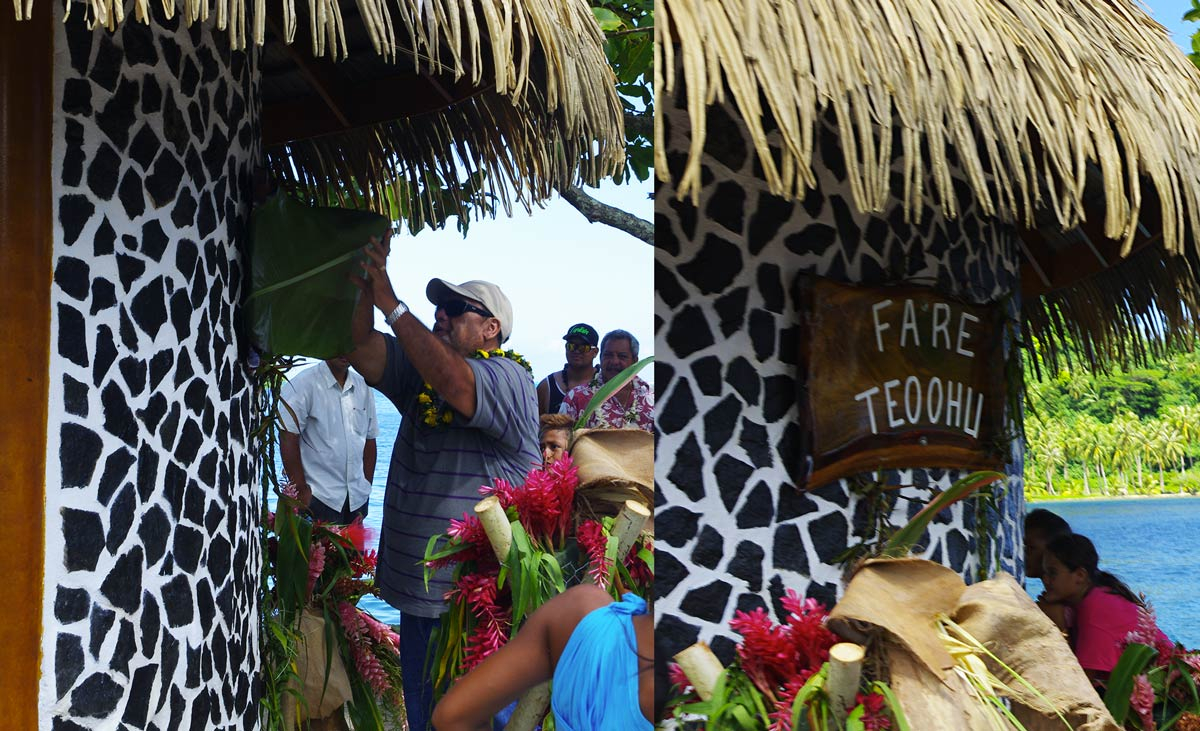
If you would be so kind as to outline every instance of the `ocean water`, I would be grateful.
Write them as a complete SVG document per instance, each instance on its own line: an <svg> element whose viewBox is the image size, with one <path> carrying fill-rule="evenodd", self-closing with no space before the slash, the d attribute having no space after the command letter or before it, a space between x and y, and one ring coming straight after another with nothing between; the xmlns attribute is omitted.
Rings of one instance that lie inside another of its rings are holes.
<svg viewBox="0 0 1200 731"><path fill-rule="evenodd" d="M376 441L377 447L377 463L372 482L372 491L369 501L368 515L363 523L373 530L369 548L377 548L379 534L382 526L383 502L388 469L395 439L398 433L400 421L400 414L392 403L377 391L373 391L379 428L379 434ZM368 596L361 600L359 606L370 613L378 620L391 625L399 624L400 612L379 598Z"/></svg>
<svg viewBox="0 0 1200 731"><path fill-rule="evenodd" d="M1169 636L1191 648L1200 648L1200 551L1196 548L1200 534L1200 497L1164 497L1143 499L1063 501L1034 504L1059 514L1071 524L1074 530L1091 538L1097 547L1101 567L1117 575L1135 591L1145 593L1157 612L1160 626ZM382 520L384 491L392 447L399 428L400 415L390 401L374 392L380 431L377 441L378 460L365 524L376 532L371 547L375 547ZM399 623L399 612L384 602L373 597L365 597L360 605L380 620L392 624ZM1029 579L1026 588L1033 597L1043 590L1039 580Z"/></svg>
<svg viewBox="0 0 1200 731"><path fill-rule="evenodd" d="M1200 535L1200 497L1159 497L1139 499L1110 499L1044 502L1031 504L1062 516L1074 530L1092 540L1098 552L1100 568L1116 575L1136 593L1143 593L1156 611L1160 628L1172 639L1192 649L1200 648L1200 552L1197 548L1197 539ZM1034 597L1044 589L1040 580L1028 579L1026 589Z"/></svg>
<svg viewBox="0 0 1200 731"><path fill-rule="evenodd" d="M375 390L374 395L380 432L377 438L377 463L372 485L368 514L363 524L372 530L367 547L376 550L382 523L383 503L388 467L394 443L400 425L400 415L392 403ZM393 625L398 624L400 620L400 613L384 601L368 595L361 600L359 606L369 612L378 620ZM277 456L276 463L276 474L282 475L282 465ZM272 498L270 508L274 510L274 502Z"/></svg>

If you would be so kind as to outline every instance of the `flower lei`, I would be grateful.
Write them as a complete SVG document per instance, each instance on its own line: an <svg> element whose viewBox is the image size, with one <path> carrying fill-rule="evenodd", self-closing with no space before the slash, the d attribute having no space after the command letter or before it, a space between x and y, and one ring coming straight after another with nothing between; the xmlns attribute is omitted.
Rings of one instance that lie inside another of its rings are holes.
<svg viewBox="0 0 1200 731"><path fill-rule="evenodd" d="M634 390L630 393L628 406L623 406L615 393L608 399L617 406L618 410L624 409L622 416L623 422L622 427L637 426L639 413L637 408L636 381L634 381ZM588 383L593 395L604 385L599 373ZM603 424L602 407L596 410L594 418Z"/></svg>
<svg viewBox="0 0 1200 731"><path fill-rule="evenodd" d="M453 411L437 393L429 383L425 382L422 390L418 395L417 399L422 412L422 422L431 427L438 427L450 424L453 419ZM480 349L475 351L472 357L486 359L494 357L506 358L515 362L525 368L532 375L532 366L526 359L514 350L501 350L497 348L489 351Z"/></svg>

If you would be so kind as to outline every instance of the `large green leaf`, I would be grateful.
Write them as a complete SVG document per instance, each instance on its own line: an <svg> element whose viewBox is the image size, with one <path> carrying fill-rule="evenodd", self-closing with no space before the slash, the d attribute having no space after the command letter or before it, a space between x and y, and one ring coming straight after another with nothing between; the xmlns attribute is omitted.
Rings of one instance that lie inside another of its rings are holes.
<svg viewBox="0 0 1200 731"><path fill-rule="evenodd" d="M1157 653L1154 648L1138 643L1128 643L1110 675L1104 698L1105 704L1118 725L1123 725L1129 713L1131 696L1135 678L1142 673Z"/></svg>
<svg viewBox="0 0 1200 731"><path fill-rule="evenodd" d="M577 420L574 428L579 429L584 427L592 413L606 400L633 380L637 373L654 360L653 356L649 356L626 368L611 381L606 383L594 393L588 404Z"/></svg>
<svg viewBox="0 0 1200 731"><path fill-rule="evenodd" d="M893 556L901 556L909 552L922 535L926 527L937 514L954 503L967 497L987 485L1008 479L1005 474L991 471L978 471L970 474L960 479L935 497L888 540L885 546L884 555Z"/></svg>
<svg viewBox="0 0 1200 731"><path fill-rule="evenodd" d="M251 292L248 303L251 330L258 346L266 352L284 355L301 355L322 359L336 356L353 350L350 325L358 291L347 277L360 267L362 249L371 235L381 239L389 226L387 219L377 213L334 208L313 208L282 193L277 193L254 211L252 219Z"/></svg>

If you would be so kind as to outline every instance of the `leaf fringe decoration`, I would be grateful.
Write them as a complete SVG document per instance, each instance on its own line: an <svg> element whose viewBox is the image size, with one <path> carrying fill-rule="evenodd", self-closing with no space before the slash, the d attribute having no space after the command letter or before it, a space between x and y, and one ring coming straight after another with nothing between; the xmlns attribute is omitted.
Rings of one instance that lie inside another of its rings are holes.
<svg viewBox="0 0 1200 731"><path fill-rule="evenodd" d="M960 165L982 213L1032 229L1036 212L1047 210L1062 230L1073 228L1085 218L1084 193L1088 163L1097 165L1103 178L1104 235L1123 242L1123 255L1130 253L1146 184L1161 202L1164 250L1171 255L1183 251L1188 231L1200 231L1200 74L1167 34L1131 0L1080 3L1069 0L810 0L770 3L753 0L661 0L657 19L656 98L667 99L679 85L685 87L692 135L686 164L673 182L678 197L698 201L707 104L723 103L727 91L746 125L765 180L775 195L800 198L817 183L811 168L815 130L825 113L836 119L853 199L860 211L880 211L893 195L901 197L908 217L930 203L954 218L959 213L950 173L952 159ZM655 119L655 163L659 179L670 183L662 119ZM890 190L894 139L898 145L901 190ZM779 130L769 146L762 119L773 118Z"/></svg>
<svg viewBox="0 0 1200 731"><path fill-rule="evenodd" d="M1200 274L1193 256L1169 256L1159 242L1147 246L1116 265L1075 284L1046 294L1022 305L1022 330L1026 347L1034 349L1041 357L1028 359L1034 366L1035 377L1054 377L1064 368L1083 367L1094 373L1143 364L1175 350L1193 350L1197 344L1196 322L1200 314Z"/></svg>
<svg viewBox="0 0 1200 731"><path fill-rule="evenodd" d="M528 211L552 197L557 189L583 184L593 186L625 169L624 111L615 89L616 80L603 50L604 36L585 0L352 0L376 54L395 63L401 55L411 59L418 73L468 80L477 90L473 96L439 111L266 149L267 165L284 187L314 203L333 195L343 205L389 213L389 203L399 207L413 231L432 221L438 188L465 197L456 214L494 212L497 204L510 215L514 201ZM265 41L266 0L215 0L215 28L228 34L232 50L246 48L248 29L255 45ZM341 3L351 0L307 0L309 32L315 54L344 60L349 55ZM124 0L86 0L86 22L113 30L124 20ZM183 0L181 12L187 26L209 18L211 0ZM284 42L293 42L297 21L295 0L281 0ZM137 21L150 23L150 0L133 0ZM17 20L28 19L34 0L12 0ZM174 17L176 0L161 0L164 17ZM253 2L252 26L247 29L247 2ZM69 17L73 0L63 0Z"/></svg>

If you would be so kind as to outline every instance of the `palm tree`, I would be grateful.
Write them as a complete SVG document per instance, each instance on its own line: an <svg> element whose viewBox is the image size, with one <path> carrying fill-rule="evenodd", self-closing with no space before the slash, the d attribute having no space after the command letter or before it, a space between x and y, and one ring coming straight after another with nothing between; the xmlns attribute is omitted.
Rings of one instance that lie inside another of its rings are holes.
<svg viewBox="0 0 1200 731"><path fill-rule="evenodd" d="M1083 495L1090 495L1089 465L1097 459L1100 445L1098 437L1102 424L1093 417L1087 414L1082 414L1075 422L1071 431L1066 440L1068 458L1072 460L1078 458L1082 464L1083 484Z"/></svg>
<svg viewBox="0 0 1200 731"><path fill-rule="evenodd" d="M1154 444L1159 467L1160 481L1160 490L1165 491L1163 472L1166 465L1171 464L1177 459L1181 461L1187 444L1180 429L1176 428L1169 419L1160 419L1153 423ZM1180 494L1184 489L1181 481L1180 488Z"/></svg>
<svg viewBox="0 0 1200 731"><path fill-rule="evenodd" d="M1066 449L1063 429L1056 423L1042 424L1034 433L1033 440L1036 445L1036 451L1045 470L1047 492L1052 495L1056 494L1053 484L1053 473L1056 467L1066 463Z"/></svg>
<svg viewBox="0 0 1200 731"><path fill-rule="evenodd" d="M1136 464L1138 479L1136 483L1140 489L1142 478L1142 459L1144 447L1144 442L1141 423L1137 418L1127 412L1116 415L1111 425L1114 438L1112 456L1112 463L1118 468L1122 483L1122 494L1128 494L1128 480L1126 471L1131 462Z"/></svg>
<svg viewBox="0 0 1200 731"><path fill-rule="evenodd" d="M1192 404L1188 405L1177 405L1168 409L1165 418L1168 423L1177 430L1183 443L1183 448L1179 455L1181 476L1185 468L1186 448L1200 439L1200 405Z"/></svg>

